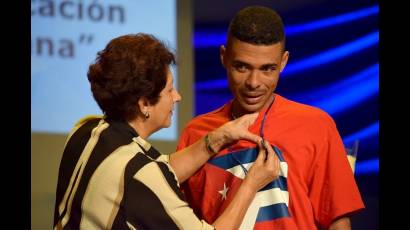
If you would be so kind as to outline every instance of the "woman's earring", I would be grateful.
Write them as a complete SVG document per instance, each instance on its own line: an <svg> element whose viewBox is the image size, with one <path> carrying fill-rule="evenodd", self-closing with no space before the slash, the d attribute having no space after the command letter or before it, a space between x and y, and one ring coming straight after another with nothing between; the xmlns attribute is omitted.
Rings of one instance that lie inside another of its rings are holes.
<svg viewBox="0 0 410 230"><path fill-rule="evenodd" d="M146 119L147 119L151 116L150 115L148 111L146 113L145 111L145 115L144 113Z"/></svg>

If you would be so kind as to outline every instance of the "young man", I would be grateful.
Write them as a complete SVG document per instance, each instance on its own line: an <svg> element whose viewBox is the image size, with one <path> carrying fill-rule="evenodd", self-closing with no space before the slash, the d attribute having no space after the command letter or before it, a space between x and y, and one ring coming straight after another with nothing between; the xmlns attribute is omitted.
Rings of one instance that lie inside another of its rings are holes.
<svg viewBox="0 0 410 230"><path fill-rule="evenodd" d="M183 131L178 147L178 150L190 145L210 131L233 119L249 113L259 112L259 117L250 128L251 132L259 135L271 143L280 160L280 176L258 192L241 225L241 229L315 229L319 228L338 229L350 229L350 215L364 208L363 203L348 162L343 144L333 119L325 112L317 108L291 101L275 93L280 73L284 70L290 54L285 49L285 38L283 24L279 15L270 8L255 6L240 10L230 23L226 48L221 45L220 52L221 62L227 71L229 86L235 99L216 110L194 118ZM255 144L245 141L239 141L218 153L190 178L182 186L189 202L198 215L211 222L226 208L256 157L257 150Z"/></svg>

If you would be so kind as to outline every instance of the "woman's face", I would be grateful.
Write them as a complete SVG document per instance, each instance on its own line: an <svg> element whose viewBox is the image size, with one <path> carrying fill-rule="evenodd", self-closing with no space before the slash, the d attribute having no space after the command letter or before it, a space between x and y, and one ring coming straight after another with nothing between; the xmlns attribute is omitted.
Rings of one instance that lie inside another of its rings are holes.
<svg viewBox="0 0 410 230"><path fill-rule="evenodd" d="M181 97L177 90L173 86L173 75L168 67L167 74L167 82L165 88L161 91L159 96L159 100L150 110L150 119L152 119L153 125L158 128L156 130L169 127L171 124L171 118L173 113L174 105L175 103L180 101Z"/></svg>

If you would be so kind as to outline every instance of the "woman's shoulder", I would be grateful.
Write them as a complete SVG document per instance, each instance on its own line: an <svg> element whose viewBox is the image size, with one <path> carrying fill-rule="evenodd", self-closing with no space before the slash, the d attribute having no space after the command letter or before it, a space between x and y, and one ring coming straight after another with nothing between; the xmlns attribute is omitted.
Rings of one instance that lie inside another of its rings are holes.
<svg viewBox="0 0 410 230"><path fill-rule="evenodd" d="M102 115L88 115L79 119L74 125L70 132L70 134L72 134L79 130L80 128L84 128L86 126L92 126L89 128L92 128L98 125L98 123L105 117Z"/></svg>

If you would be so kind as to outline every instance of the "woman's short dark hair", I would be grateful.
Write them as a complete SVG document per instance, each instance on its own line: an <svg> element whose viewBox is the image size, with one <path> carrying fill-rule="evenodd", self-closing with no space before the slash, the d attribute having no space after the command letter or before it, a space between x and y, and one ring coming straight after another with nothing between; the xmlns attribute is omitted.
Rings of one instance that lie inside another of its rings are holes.
<svg viewBox="0 0 410 230"><path fill-rule="evenodd" d="M94 64L90 65L88 72L88 78L94 98L106 116L113 119L130 120L136 117L140 112L137 103L140 98L145 97L152 105L158 102L160 92L164 89L167 79L167 69L170 64L175 64L175 57L160 40L149 34L138 33L134 34L121 36L110 41L103 51L98 52L96 60Z"/></svg>

